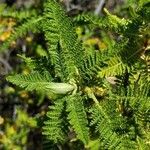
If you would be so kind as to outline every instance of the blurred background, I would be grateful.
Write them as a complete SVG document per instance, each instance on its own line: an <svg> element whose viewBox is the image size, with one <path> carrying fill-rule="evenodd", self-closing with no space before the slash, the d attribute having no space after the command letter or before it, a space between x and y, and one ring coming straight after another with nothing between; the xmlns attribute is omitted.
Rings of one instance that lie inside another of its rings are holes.
<svg viewBox="0 0 150 150"><path fill-rule="evenodd" d="M44 36L41 34L33 34L32 31L24 38L18 39L11 44L10 48L0 52L0 149L9 150L42 150L42 136L40 127L44 118L48 106L51 102L41 93L33 93L27 92L23 90L8 83L5 79L8 74L12 73L27 73L31 70L23 62L18 56L17 54L29 56L45 56L46 54L43 48L45 47L44 42ZM106 7L109 11L118 16L127 18L129 16L128 11L128 7L129 5L128 0L59 0L64 6L69 16L73 17L84 12L90 12L99 15L103 16L103 8ZM87 50L88 49L102 50L110 46L113 42L110 37L115 35L111 33L107 33L107 37L105 32L102 32L98 29L91 29L87 27L76 27L76 31L80 40L83 41L83 44ZM20 11L26 10L30 12L31 9L36 9L40 15L43 9L41 4L43 0L0 0L0 7L5 4L9 8ZM0 45L8 39L13 32L15 27L17 23L17 20L10 18L4 18L0 16ZM3 10L6 14L10 13L8 8L8 10Z"/></svg>

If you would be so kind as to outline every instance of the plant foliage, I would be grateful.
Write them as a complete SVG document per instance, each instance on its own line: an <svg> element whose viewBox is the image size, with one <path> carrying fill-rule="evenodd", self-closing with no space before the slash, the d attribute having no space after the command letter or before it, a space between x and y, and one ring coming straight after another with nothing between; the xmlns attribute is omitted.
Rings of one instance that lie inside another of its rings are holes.
<svg viewBox="0 0 150 150"><path fill-rule="evenodd" d="M6 80L20 87L30 91L36 90L43 91L48 95L52 102L47 113L46 121L44 122L43 131L44 138L47 144L56 144L63 145L67 142L81 142L85 149L92 149L91 143L95 141L98 149L122 150L131 149L148 149L150 141L149 137L150 131L150 79L149 75L150 71L149 59L150 19L150 4L146 1L139 1L136 10L134 10L134 15L127 19L118 17L110 13L108 10L104 9L104 16L100 17L93 14L81 14L73 19L69 18L61 5L55 0L45 0L43 6L44 10L42 15L36 14L36 18L27 13L25 17L19 17L16 12L11 17L23 18L27 20L17 27L14 32L6 42L0 47L1 51L9 47L12 41L24 36L28 31L44 33L46 44L46 48L47 56L39 59L44 61L38 61L33 58L27 58L21 56L32 70L28 75L19 74L8 76ZM92 28L97 28L107 33L111 31L115 36L113 38L113 44L102 51L91 50L89 54L77 37L75 30L75 26L84 26ZM9 18L11 14L6 16L4 12L2 15ZM42 70L37 66L41 65L43 69Z"/></svg>

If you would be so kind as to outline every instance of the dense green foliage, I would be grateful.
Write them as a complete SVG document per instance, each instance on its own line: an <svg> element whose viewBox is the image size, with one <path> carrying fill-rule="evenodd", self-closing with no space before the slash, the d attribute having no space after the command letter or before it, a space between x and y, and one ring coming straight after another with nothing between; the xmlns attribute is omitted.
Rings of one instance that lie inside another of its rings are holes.
<svg viewBox="0 0 150 150"><path fill-rule="evenodd" d="M19 19L21 23L16 28L14 33L0 48L0 52L9 47L11 42L25 35L30 31L34 32L43 33L45 38L45 48L46 56L37 58L20 56L31 70L28 74L23 74L11 75L7 77L8 81L28 91L42 92L49 98L52 104L50 105L42 128L43 132L43 143L45 148L59 146L63 146L68 142L72 143L72 147L76 149L87 149L96 150L100 149L121 150L134 150L139 149L148 150L150 146L150 56L150 49L149 45L150 33L150 3L147 1L138 0L136 8L130 7L130 17L126 18L121 18L112 14L106 9L104 9L104 16L97 16L93 14L88 14L84 13L74 17L73 19L68 17L60 3L55 0L45 0L43 6L43 14L39 15L35 10L33 13L22 13L23 18L20 13L1 14L6 17L11 17ZM106 42L110 44L101 50L97 50L90 48L86 48L85 44L78 37L75 31L76 27L85 28L89 28L93 33L93 28L102 31L102 36L111 33L111 38L106 37ZM135 1L130 1L131 4Z"/></svg>

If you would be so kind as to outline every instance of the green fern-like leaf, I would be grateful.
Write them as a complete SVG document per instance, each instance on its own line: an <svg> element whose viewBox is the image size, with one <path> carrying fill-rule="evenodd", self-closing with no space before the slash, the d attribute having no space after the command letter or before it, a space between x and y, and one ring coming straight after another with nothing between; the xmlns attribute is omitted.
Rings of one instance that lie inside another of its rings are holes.
<svg viewBox="0 0 150 150"><path fill-rule="evenodd" d="M120 58L116 56L117 57L114 57L108 61L108 67L104 68L100 71L98 75L101 77L107 76L106 77L117 75L120 75L124 73L128 66L124 64Z"/></svg>
<svg viewBox="0 0 150 150"><path fill-rule="evenodd" d="M119 96L119 94L114 97L116 99L125 99L129 102L130 106L134 112L135 117L138 124L139 122L140 126L144 125L149 124L150 120L150 103L149 90L150 82L145 80L146 81L142 81L143 83L141 84L141 80L144 80L142 79L143 78L139 79L139 83L135 84L133 87L129 86L127 90L127 95L120 96L122 95L120 94Z"/></svg>
<svg viewBox="0 0 150 150"><path fill-rule="evenodd" d="M108 120L107 119L105 115L102 115L107 113L104 113L104 110L100 109L99 109L95 107L95 108L90 110L92 113L92 117L91 115L92 120L91 125L92 125L96 124L97 126L96 128L100 135L101 142L102 141L104 141L104 143L102 147L108 148L108 147L110 148L111 146L112 150L115 146L117 148L119 145L121 141L120 140L122 139L119 139L116 133L114 133L110 127L110 121ZM101 112L102 110L103 112Z"/></svg>
<svg viewBox="0 0 150 150"><path fill-rule="evenodd" d="M40 74L37 72L26 75L22 75L8 76L7 79L10 82L17 85L18 86L22 88L24 88L29 91L34 91L32 90L40 91L44 92L46 94L52 99L58 99L56 98L61 97L67 94L69 94L75 90L75 86L72 85L67 83L57 83L51 82L51 77L48 72L43 73L45 74Z"/></svg>
<svg viewBox="0 0 150 150"><path fill-rule="evenodd" d="M81 45L77 40L77 36L76 36L72 22L66 15L64 11L58 3L54 0L47 0L44 6L45 6L43 25L43 29L45 32L45 36L48 43L50 57L53 65L55 65L56 72L57 73L58 73L61 67L60 64L60 53L63 63L63 65L65 69L65 78L71 78L76 74L76 68L81 65L82 60L83 52ZM56 51L56 48L57 50L59 46L61 47L60 50L62 51Z"/></svg>
<svg viewBox="0 0 150 150"><path fill-rule="evenodd" d="M45 72L50 69L48 68L51 68L51 65L48 57L44 56L39 57L35 58L25 57L27 56L21 55L16 55L18 56L26 63L27 67L28 67L32 70L37 71L43 73L41 72ZM54 74L52 72L51 70L51 74Z"/></svg>
<svg viewBox="0 0 150 150"><path fill-rule="evenodd" d="M99 27L103 29L110 29L115 32L120 33L124 32L125 28L125 27L129 22L129 20L123 18L123 19L120 18L115 15L110 14L107 9L104 9L106 16L104 17L100 17L96 15L92 14L87 14L85 13L81 14L74 18L74 21L79 24L83 24L83 23L87 25L87 24L91 24L90 25Z"/></svg>
<svg viewBox="0 0 150 150"><path fill-rule="evenodd" d="M102 64L102 59L103 61L102 55L103 54L99 52L95 52L95 51L87 57L88 58L84 60L84 63L82 67L83 77L84 78L88 80L93 78L101 69L100 65Z"/></svg>
<svg viewBox="0 0 150 150"><path fill-rule="evenodd" d="M56 143L60 142L64 140L64 135L65 135L63 131L63 126L62 121L63 123L63 119L62 115L63 116L62 112L64 108L64 99L59 99L54 102L54 105L50 106L49 105L49 109L46 116L47 116L47 120L44 122L43 131L43 135L45 135L47 140L54 141L52 142Z"/></svg>
<svg viewBox="0 0 150 150"><path fill-rule="evenodd" d="M24 19L30 18L33 17L37 17L36 11L34 9L30 10L26 10L16 11L16 9L11 7L7 7L5 4L1 4L0 9L0 17L5 18L9 18L18 19L16 21L18 22L23 20Z"/></svg>
<svg viewBox="0 0 150 150"><path fill-rule="evenodd" d="M73 127L74 130L77 135L77 138L81 140L85 145L87 145L89 140L89 131L87 125L87 119L86 114L84 109L82 97L78 94L74 95L73 95L67 98L67 110L69 113L68 118L70 123Z"/></svg>
<svg viewBox="0 0 150 150"><path fill-rule="evenodd" d="M44 75L39 74L38 72L35 72L27 75L17 74L19 75L9 76L8 75L7 80L12 83L17 85L18 86L22 87L20 88L25 88L25 89L30 91L35 90L44 90L46 89L46 85L47 87L50 83L52 79L51 79L49 74L47 73Z"/></svg>
<svg viewBox="0 0 150 150"><path fill-rule="evenodd" d="M92 113L91 117L92 121L91 120L91 125L96 125L96 130L99 134L100 146L100 148L105 149L125 150L126 149L132 150L135 149L135 142L131 141L128 137L122 136L121 136L115 132L115 130L113 128L113 122L115 122L115 121L119 123L118 120L122 118L118 117L117 116L117 120L115 115L114 117L114 112L112 112L108 115L107 111L109 112L109 110L106 110L102 107L100 105L99 109L97 106L92 106L94 107L90 109L91 114ZM111 117L110 119L110 115L112 115ZM107 103L106 107L108 105ZM123 124L120 125L123 126ZM117 126L116 124L115 128ZM111 106L112 108L112 103ZM123 123L122 121L121 123Z"/></svg>

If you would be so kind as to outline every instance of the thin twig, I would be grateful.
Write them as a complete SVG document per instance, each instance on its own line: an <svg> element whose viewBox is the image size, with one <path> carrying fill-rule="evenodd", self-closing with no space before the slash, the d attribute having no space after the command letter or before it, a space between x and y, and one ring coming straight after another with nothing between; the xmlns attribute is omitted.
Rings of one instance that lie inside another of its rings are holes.
<svg viewBox="0 0 150 150"><path fill-rule="evenodd" d="M99 0L99 3L97 7L96 8L94 13L97 15L100 14L102 9L105 2L105 0Z"/></svg>
<svg viewBox="0 0 150 150"><path fill-rule="evenodd" d="M70 0L64 0L64 2L66 6L67 12L70 11Z"/></svg>
<svg viewBox="0 0 150 150"><path fill-rule="evenodd" d="M0 64L1 62L4 66L6 72L13 70L12 69L12 68L7 61L6 61L2 58L0 56Z"/></svg>

